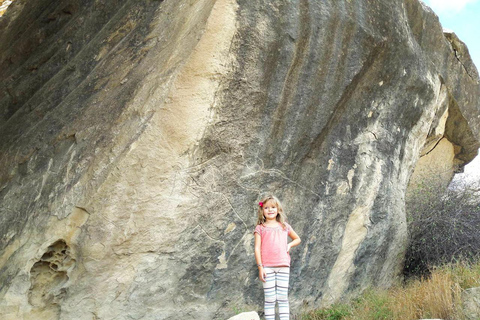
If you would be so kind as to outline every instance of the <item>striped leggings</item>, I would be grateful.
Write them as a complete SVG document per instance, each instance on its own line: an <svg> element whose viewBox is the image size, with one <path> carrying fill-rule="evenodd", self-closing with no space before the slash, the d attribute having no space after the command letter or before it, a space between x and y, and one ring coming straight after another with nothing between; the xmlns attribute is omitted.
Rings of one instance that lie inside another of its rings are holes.
<svg viewBox="0 0 480 320"><path fill-rule="evenodd" d="M276 302L278 302L280 320L289 320L289 314L288 290L289 282L289 275L290 267L265 267L264 269L267 275L266 280L263 284L265 299L264 311L265 315L265 320L275 320L275 310Z"/></svg>

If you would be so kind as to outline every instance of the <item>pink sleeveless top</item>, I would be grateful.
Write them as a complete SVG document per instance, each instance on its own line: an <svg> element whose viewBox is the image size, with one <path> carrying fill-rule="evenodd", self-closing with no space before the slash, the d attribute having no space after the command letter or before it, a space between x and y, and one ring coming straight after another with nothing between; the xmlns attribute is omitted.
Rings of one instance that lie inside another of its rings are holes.
<svg viewBox="0 0 480 320"><path fill-rule="evenodd" d="M261 238L261 250L262 264L266 267L290 266L290 256L288 252L287 253L288 236L292 230L291 226L286 223L286 229L280 224L276 227L269 227L262 225L257 225L254 232L259 234Z"/></svg>

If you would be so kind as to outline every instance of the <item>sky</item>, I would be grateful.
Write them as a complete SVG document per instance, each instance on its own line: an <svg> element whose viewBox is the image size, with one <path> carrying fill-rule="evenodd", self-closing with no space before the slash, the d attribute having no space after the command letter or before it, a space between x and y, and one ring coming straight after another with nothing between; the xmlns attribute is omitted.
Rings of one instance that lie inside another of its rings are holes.
<svg viewBox="0 0 480 320"><path fill-rule="evenodd" d="M438 16L443 28L452 30L467 46L472 59L479 70L480 64L480 0L424 0L422 1L431 7ZM480 156L477 156L472 162L465 167L464 173L456 176L456 179L460 179L475 182L480 181Z"/></svg>
<svg viewBox="0 0 480 320"><path fill-rule="evenodd" d="M480 0L423 0L423 2L432 8L434 12L438 15L443 28L452 30L468 47L471 56L478 70L480 66Z"/></svg>

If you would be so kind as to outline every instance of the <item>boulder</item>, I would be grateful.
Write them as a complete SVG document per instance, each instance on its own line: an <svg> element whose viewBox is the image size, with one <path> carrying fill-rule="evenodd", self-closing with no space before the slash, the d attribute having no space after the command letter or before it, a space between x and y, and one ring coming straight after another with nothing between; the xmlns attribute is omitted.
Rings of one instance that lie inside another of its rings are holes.
<svg viewBox="0 0 480 320"><path fill-rule="evenodd" d="M462 292L462 308L466 319L471 320L480 319L480 287L476 287L474 288L469 288Z"/></svg>
<svg viewBox="0 0 480 320"><path fill-rule="evenodd" d="M74 1L14 0L0 21L0 319L228 319L238 310L262 310L263 293L254 259L253 244L258 198L270 192L282 199L290 223L303 240L292 252L290 301L292 314L352 297L371 286L388 287L400 277L406 240L405 195L411 176L421 157L443 140L441 150L448 150L449 171L458 170L475 156L480 136L480 90L478 74L463 43L452 32L445 35L435 14L420 1L362 0L347 1L143 0Z"/></svg>
<svg viewBox="0 0 480 320"><path fill-rule="evenodd" d="M253 311L251 312L244 312L230 318L227 320L260 320L260 318L257 312Z"/></svg>

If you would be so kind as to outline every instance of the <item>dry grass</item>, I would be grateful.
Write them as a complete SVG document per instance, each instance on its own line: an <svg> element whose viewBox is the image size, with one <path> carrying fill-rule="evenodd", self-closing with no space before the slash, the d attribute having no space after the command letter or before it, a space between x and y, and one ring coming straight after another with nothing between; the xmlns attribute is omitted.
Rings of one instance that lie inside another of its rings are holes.
<svg viewBox="0 0 480 320"><path fill-rule="evenodd" d="M460 306L460 295L461 293L460 286L454 282L451 274L440 271L434 271L428 279L418 280L412 282L403 287L390 290L391 302L390 306L395 316L394 319L411 319L430 318L453 319L456 317L457 306Z"/></svg>
<svg viewBox="0 0 480 320"><path fill-rule="evenodd" d="M428 278L410 280L405 284L397 286L389 290L383 290L373 289L365 291L362 296L349 304L337 304L330 308L313 311L303 315L301 320L415 320L425 318L433 318L461 320L466 319L462 312L461 299L461 293L463 289L480 286L480 262L474 263L460 262L433 269Z"/></svg>
<svg viewBox="0 0 480 320"><path fill-rule="evenodd" d="M439 272L450 274L454 282L459 284L462 289L465 289L480 286L480 261L475 263L464 261L458 261L455 263L451 264L438 268Z"/></svg>

